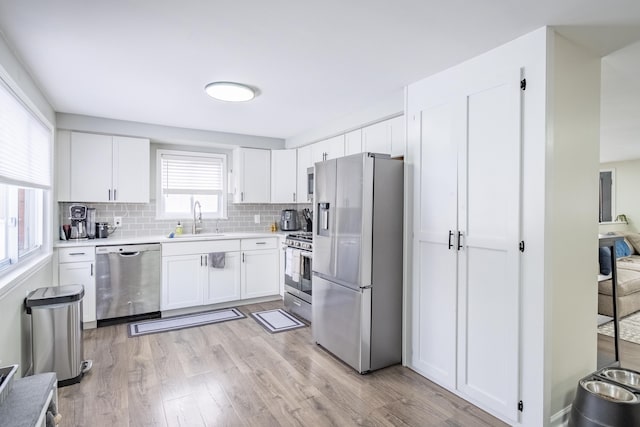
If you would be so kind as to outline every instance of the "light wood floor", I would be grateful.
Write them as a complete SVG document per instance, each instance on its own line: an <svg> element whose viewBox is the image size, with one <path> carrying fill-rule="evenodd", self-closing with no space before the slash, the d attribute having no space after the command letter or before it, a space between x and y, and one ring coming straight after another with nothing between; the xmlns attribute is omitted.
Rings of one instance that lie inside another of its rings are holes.
<svg viewBox="0 0 640 427"><path fill-rule="evenodd" d="M244 319L200 327L133 338L128 338L125 324L84 331L84 357L93 360L93 368L80 383L59 389L59 410L63 416L62 426L349 426L500 426L505 424L413 372L398 365L366 375L360 375L331 356L312 342L310 327L277 334L269 334L250 317ZM244 313L282 307L280 302L239 307Z"/></svg>
<svg viewBox="0 0 640 427"><path fill-rule="evenodd" d="M635 370L640 372L640 345L624 340L620 340L619 343L620 362L622 367ZM598 367L605 366L615 361L615 355L613 338L598 333Z"/></svg>

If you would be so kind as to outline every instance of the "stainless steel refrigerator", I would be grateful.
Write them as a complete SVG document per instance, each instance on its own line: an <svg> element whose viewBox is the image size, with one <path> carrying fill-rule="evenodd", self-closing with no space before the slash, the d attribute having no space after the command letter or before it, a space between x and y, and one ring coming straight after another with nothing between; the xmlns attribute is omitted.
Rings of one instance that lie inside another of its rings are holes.
<svg viewBox="0 0 640 427"><path fill-rule="evenodd" d="M315 164L315 186L314 201L316 217L313 226L312 332L315 342L361 373L378 369L401 362L402 328L402 260L403 200L403 161L389 159L388 155L362 153Z"/></svg>

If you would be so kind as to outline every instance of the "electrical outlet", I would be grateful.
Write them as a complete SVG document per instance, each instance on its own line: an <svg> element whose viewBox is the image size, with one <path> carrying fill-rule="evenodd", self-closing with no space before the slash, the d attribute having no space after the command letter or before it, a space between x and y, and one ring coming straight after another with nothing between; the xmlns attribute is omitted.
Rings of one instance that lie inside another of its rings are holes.
<svg viewBox="0 0 640 427"><path fill-rule="evenodd" d="M260 222L260 216L261 215L258 214L254 215L254 222L257 224L261 223Z"/></svg>
<svg viewBox="0 0 640 427"><path fill-rule="evenodd" d="M113 218L114 226L115 227L120 227L122 224L122 217L117 216Z"/></svg>

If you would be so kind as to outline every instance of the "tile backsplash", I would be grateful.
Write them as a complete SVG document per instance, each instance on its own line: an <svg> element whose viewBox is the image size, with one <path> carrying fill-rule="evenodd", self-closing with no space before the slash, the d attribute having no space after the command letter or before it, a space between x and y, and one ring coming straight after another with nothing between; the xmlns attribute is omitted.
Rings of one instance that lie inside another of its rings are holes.
<svg viewBox="0 0 640 427"><path fill-rule="evenodd" d="M155 199L148 203L77 203L59 202L59 224L68 224L69 206L76 204L83 204L90 208L96 208L96 222L106 222L113 226L113 216L122 216L122 226L115 230L110 237L122 238L167 235L175 229L178 220L156 220L156 208ZM304 207L310 209L312 205L276 204L236 204L229 202L227 206L227 219L204 219L200 225L202 232L215 232L217 227L219 232L271 232L271 223L279 222L281 210L286 209L297 209L299 214ZM185 234L191 233L192 219L180 220L183 225ZM257 225L254 221L255 215L260 215L260 223Z"/></svg>

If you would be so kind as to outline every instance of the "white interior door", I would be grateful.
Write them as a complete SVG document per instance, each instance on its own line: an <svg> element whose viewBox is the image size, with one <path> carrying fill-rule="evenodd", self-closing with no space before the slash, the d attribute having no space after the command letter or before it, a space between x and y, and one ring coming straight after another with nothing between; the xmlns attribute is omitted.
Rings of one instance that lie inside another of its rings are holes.
<svg viewBox="0 0 640 427"><path fill-rule="evenodd" d="M459 152L458 221L462 247L458 254L459 269L458 390L484 406L515 421L517 420L517 403L519 399L519 314L520 166L520 70L496 75L495 81L483 81L477 89L466 96L466 138L462 138Z"/></svg>
<svg viewBox="0 0 640 427"><path fill-rule="evenodd" d="M457 109L455 103L444 103L423 110L416 119L421 121L419 128L420 136L419 170L414 175L416 179L415 187L420 189L419 198L415 200L414 263L413 313L412 366L429 378L451 388L455 387L456 369L456 258L455 235L457 215L457 146L454 136L454 117Z"/></svg>

